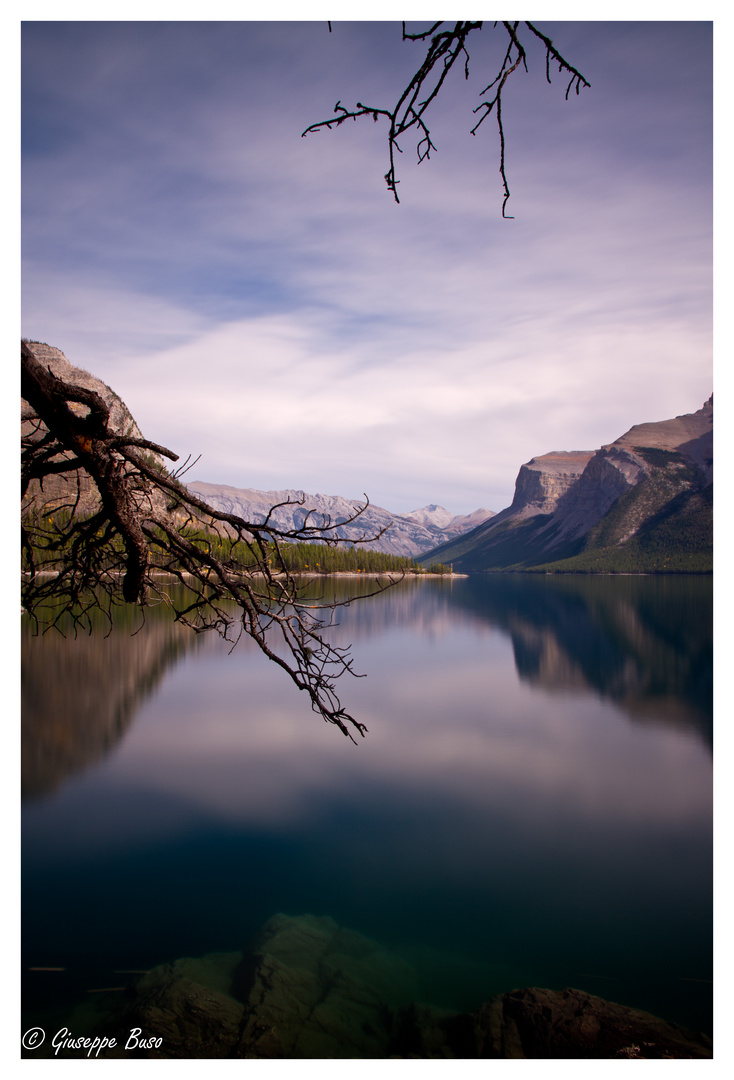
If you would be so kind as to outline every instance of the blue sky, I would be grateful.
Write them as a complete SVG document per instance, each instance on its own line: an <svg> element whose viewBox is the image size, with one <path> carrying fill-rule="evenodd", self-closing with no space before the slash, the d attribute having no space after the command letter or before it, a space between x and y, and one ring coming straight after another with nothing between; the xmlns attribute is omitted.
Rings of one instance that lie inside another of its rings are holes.
<svg viewBox="0 0 734 1080"><path fill-rule="evenodd" d="M23 334L55 345L120 392L148 438L201 458L189 478L265 489L293 488L359 497L403 513L434 501L457 513L508 505L520 463L551 450L596 448L636 424L698 409L712 390L712 32L710 22L536 22L592 85L566 102L563 76L546 85L543 50L529 52L530 70L509 81L503 108L513 220L502 220L497 130L491 118L472 139L473 112L503 41L489 23L469 38L470 80L453 71L429 125L438 150L429 163L415 164L415 141L405 140L398 168L400 205L385 191L385 125L364 121L301 138L303 128L330 115L336 101L389 105L416 68L419 46L400 42L400 23L335 21L330 35L325 22L28 22L23 27Z"/></svg>

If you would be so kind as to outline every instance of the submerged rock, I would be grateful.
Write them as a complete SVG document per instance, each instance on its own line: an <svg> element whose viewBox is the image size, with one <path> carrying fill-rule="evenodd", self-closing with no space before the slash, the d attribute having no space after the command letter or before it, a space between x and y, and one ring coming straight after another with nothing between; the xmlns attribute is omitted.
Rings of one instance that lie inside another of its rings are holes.
<svg viewBox="0 0 734 1080"><path fill-rule="evenodd" d="M644 1012L609 1002L579 990L521 989L496 996L473 1012L460 1014L415 1002L416 982L410 965L372 940L337 925L330 917L278 915L267 921L253 947L241 953L218 953L195 959L186 958L152 969L129 990L124 1005L97 1023L97 1033L118 1038L118 1046L101 1057L318 1059L322 1058L711 1058L711 1041ZM140 1029L141 1045L125 1051L126 1039L132 1029ZM161 1039L160 1046L141 1042Z"/></svg>
<svg viewBox="0 0 734 1080"><path fill-rule="evenodd" d="M265 926L255 952L259 960L247 1004L249 1015L244 1034L248 1043L261 1029L275 1030L283 1056L299 1058L388 1057L395 1037L398 1009L407 1007L414 994L413 976L408 966L374 942L357 933L340 928L332 919L303 916L297 919L277 914Z"/></svg>
<svg viewBox="0 0 734 1080"><path fill-rule="evenodd" d="M242 953L212 954L199 958L184 958L153 968L129 990L124 1002L112 1017L108 1016L98 1021L95 1034L116 1037L117 1047L100 1056L130 1058L221 1058L242 1057L241 1046L244 1005L229 993L235 973L242 962ZM140 1042L161 1039L161 1046L137 1045L125 1050L131 1032L140 1031ZM69 1025L75 1030L84 1030L82 1014Z"/></svg>
<svg viewBox="0 0 734 1080"><path fill-rule="evenodd" d="M353 931L341 928L330 918L274 916L265 924L252 950L241 953L213 954L197 959L186 958L154 968L132 987L119 1011L98 1021L96 1032L117 1038L118 1047L103 1054L108 1057L186 1058L377 1058L391 1055L401 1021L401 1010L406 1010L416 995L411 968L377 943ZM140 1028L143 1039L162 1038L162 1045L122 1052L129 1031ZM77 1028L84 1029L81 1016Z"/></svg>
<svg viewBox="0 0 734 1080"><path fill-rule="evenodd" d="M583 1059L627 1057L652 1058L708 1058L712 1056L711 1042L704 1036L692 1033L645 1012L607 1001L580 990L569 988L557 991L529 987L501 995L483 1005L475 1016L474 1034L476 1057L510 1058Z"/></svg>

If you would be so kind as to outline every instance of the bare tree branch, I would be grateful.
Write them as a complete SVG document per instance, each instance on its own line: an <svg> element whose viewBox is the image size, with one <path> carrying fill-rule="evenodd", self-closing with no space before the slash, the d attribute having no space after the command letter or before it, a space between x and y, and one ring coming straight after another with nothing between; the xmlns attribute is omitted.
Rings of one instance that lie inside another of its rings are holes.
<svg viewBox="0 0 734 1080"><path fill-rule="evenodd" d="M302 137L325 128L329 130L349 119L371 116L375 123L383 116L388 122L388 146L389 168L384 178L388 189L399 203L394 154L403 152L397 140L412 128L416 129L418 137L416 147L418 163L430 158L431 152L436 150L424 117L427 110L439 94L452 67L459 58L464 57L464 76L468 80L470 59L466 44L469 33L482 29L483 22L458 21L451 28L443 29L445 23L438 21L424 31L409 34L403 21L402 36L404 41L430 42L421 64L392 108L369 106L359 101L353 109L346 109L339 100L334 107L335 117L312 124L302 133ZM503 187L502 217L510 217L505 213L510 194L506 171L505 136L502 115L502 95L508 79L522 65L527 71L527 53L518 36L519 22L494 23L494 28L502 27L508 36L508 47L499 70L480 97L496 87L493 99L480 103L473 112L482 114L471 131L472 136L494 108L497 119L500 143L500 171ZM546 79L550 83L550 61L571 76L566 92L566 100L573 87L578 95L582 86L591 86L584 76L561 56L550 39L528 21L523 26L544 44L546 49Z"/></svg>
<svg viewBox="0 0 734 1080"><path fill-rule="evenodd" d="M188 491L178 478L188 465L171 475L160 458L178 459L173 452L138 435L116 430L108 403L97 392L58 378L35 356L29 343L20 343L25 424L22 433L23 555L22 603L39 626L89 631L100 611L111 627L115 607L123 602L138 605L142 613L151 602L171 605L177 619L197 632L216 631L234 645L244 633L308 695L313 709L351 738L367 729L342 707L335 685L341 674L355 674L349 649L330 644L322 634L332 623L335 608L351 601L327 604L303 599L302 587L286 567L282 545L298 541L317 540L331 546L342 542L336 530L359 520L370 501L355 507L350 519L336 523L309 510L300 528L282 529L272 524L273 506L263 522L249 522L234 514L218 511ZM400 579L392 576L387 584L376 580L372 596ZM165 587L166 580L186 587L181 596ZM349 543L367 543L377 536L364 534ZM304 504L304 498L278 505Z"/></svg>

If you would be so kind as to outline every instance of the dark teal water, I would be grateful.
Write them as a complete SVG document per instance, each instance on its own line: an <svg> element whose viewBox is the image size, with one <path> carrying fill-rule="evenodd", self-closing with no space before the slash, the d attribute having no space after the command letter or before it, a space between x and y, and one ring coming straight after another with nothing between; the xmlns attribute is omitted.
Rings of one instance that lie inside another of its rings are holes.
<svg viewBox="0 0 734 1080"><path fill-rule="evenodd" d="M30 1024L52 1006L60 1017L91 989L120 984L119 969L144 969L172 958L243 948L273 912L326 914L406 955L421 973L423 1001L468 1010L494 994L520 986L578 987L700 1030L711 1031L712 957L711 686L711 581L700 578L542 578L514 576L409 583L343 610L337 640L353 645L357 669L368 676L343 683L343 698L370 733L357 747L319 719L285 676L246 644L230 655L217 640L192 638L155 616L135 638L124 629L104 639L23 638L23 917L24 1021ZM37 966L65 968L63 972L28 972Z"/></svg>

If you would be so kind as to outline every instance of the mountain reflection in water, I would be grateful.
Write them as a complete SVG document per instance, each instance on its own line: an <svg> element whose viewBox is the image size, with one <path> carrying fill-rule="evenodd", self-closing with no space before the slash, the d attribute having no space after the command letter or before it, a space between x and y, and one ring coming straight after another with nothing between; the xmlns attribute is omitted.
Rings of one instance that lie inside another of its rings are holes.
<svg viewBox="0 0 734 1080"><path fill-rule="evenodd" d="M98 632L63 635L55 630L36 636L27 620L22 628L21 693L22 734L21 749L21 791L23 799L40 797L57 788L69 774L90 767L110 752L135 720L138 709L164 676L200 639L161 612L148 618L144 632L126 618L109 633L101 625Z"/></svg>
<svg viewBox="0 0 734 1080"><path fill-rule="evenodd" d="M51 660L45 640L23 637L24 682L36 695L24 700L29 792L24 818L24 952L28 966L58 964L78 971L79 994L111 968L145 968L175 957L236 949L276 911L325 915L404 952L423 972L423 1000L450 1008L473 1008L490 995L524 985L575 986L703 1030L711 1021L711 581L698 579L501 577L412 582L341 610L335 640L353 644L357 668L369 677L342 683L343 698L370 732L356 747L309 711L307 701L253 645L244 642L231 656L219 639L206 637L194 652L164 622L148 624L133 644L90 664L87 682L70 662ZM327 600L367 584L328 580L313 588ZM51 735L55 700L68 701L63 715L84 717ZM30 1015L43 998L31 979L27 989Z"/></svg>
<svg viewBox="0 0 734 1080"><path fill-rule="evenodd" d="M712 743L712 585L710 577L570 576L500 575L485 579L473 579L471 590L457 590L457 602L511 635L519 678L549 690L596 690L622 707L631 717L696 728Z"/></svg>

